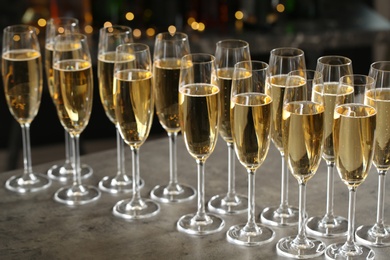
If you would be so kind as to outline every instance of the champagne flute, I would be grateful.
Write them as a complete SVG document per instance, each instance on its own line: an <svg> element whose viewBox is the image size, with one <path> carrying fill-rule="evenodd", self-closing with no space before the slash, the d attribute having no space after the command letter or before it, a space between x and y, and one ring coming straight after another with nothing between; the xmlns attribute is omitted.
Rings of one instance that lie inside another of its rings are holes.
<svg viewBox="0 0 390 260"><path fill-rule="evenodd" d="M185 55L181 61L181 65L179 85L179 118L182 132L186 147L191 156L195 159L197 164L198 184L198 211L194 214L188 214L183 216L178 220L177 225L178 230L185 233L196 235L204 235L214 233L222 230L225 224L224 220L218 216L206 213L204 197L204 168L206 160L210 156L214 149L218 138L219 118L219 103L220 101L215 64L215 57L208 54L198 53Z"/></svg>
<svg viewBox="0 0 390 260"><path fill-rule="evenodd" d="M231 130L235 151L238 158L242 165L246 168L248 175L248 219L246 224L233 225L227 232L227 240L232 243L240 245L253 246L264 244L272 241L274 237L274 233L272 229L256 223L255 218L255 174L257 170L263 163L267 155L270 143L270 138L271 106L272 100L270 96L265 94L266 72L269 64L259 61L244 61L236 63L234 69L231 94L231 121Z"/></svg>
<svg viewBox="0 0 390 260"><path fill-rule="evenodd" d="M208 203L208 209L213 212L223 214L237 214L246 212L248 208L248 199L246 196L236 193L235 188L235 155L233 141L231 132L230 115L230 97L234 66L238 61L251 61L249 45L246 41L233 39L228 39L217 42L216 45L215 58L218 78L218 82L220 87L220 108L221 112L220 127L219 133L227 144L228 150L228 190L226 194L221 194L213 196Z"/></svg>
<svg viewBox="0 0 390 260"><path fill-rule="evenodd" d="M132 198L122 200L116 203L113 209L113 214L118 217L130 220L146 218L156 215L160 211L160 206L151 200L141 198L139 184L140 175L139 166L139 149L148 137L152 123L154 110L153 86L152 82L153 78L152 71L152 66L149 47L147 45L139 43L128 43L119 45L116 50L114 69L114 83L113 88L115 113L117 121L117 126L123 139L130 147L132 154Z"/></svg>
<svg viewBox="0 0 390 260"><path fill-rule="evenodd" d="M76 33L68 33L56 36L54 44L53 62L54 80L54 84L53 93L58 97L55 103L58 115L61 123L65 129L70 135L71 139L73 178L73 182L71 186L66 186L59 189L54 195L54 199L58 202L68 205L81 205L95 201L100 198L101 194L96 187L82 184L81 178L80 155L79 139L80 135L88 124L91 115L93 96L93 79L92 64L86 35Z"/></svg>
<svg viewBox="0 0 390 260"><path fill-rule="evenodd" d="M54 105L57 101L58 95L57 97L54 93L53 54L54 50L54 41L56 36L60 34L79 32L79 22L76 18L68 17L58 17L54 18L50 18L47 23L46 28L45 51L45 69L49 92L51 96ZM64 130L65 134L65 163L62 165L54 165L48 170L47 174L51 179L58 180L64 182L68 180L73 177L73 171L71 162L72 152L70 147L71 143L70 136L68 132ZM81 166L81 175L83 179L92 176L93 170L89 165L83 164Z"/></svg>
<svg viewBox="0 0 390 260"><path fill-rule="evenodd" d="M120 135L115 114L113 95L113 79L116 47L122 44L133 42L131 27L119 25L112 26L101 28L99 32L98 53L98 75L100 99L107 117L116 127L117 160L117 171L115 176L105 176L99 183L99 188L103 191L110 193L127 193L132 191L132 178L126 174L125 167L125 157L124 142ZM141 180L140 187L141 187L145 184Z"/></svg>
<svg viewBox="0 0 390 260"><path fill-rule="evenodd" d="M289 205L288 200L288 169L284 159L285 155L282 142L282 110L286 79L288 73L294 70L304 70L306 69L304 52L299 49L286 47L282 47L271 50L267 75L267 90L273 101L272 106L271 137L274 144L279 151L282 159L281 163L282 167L281 178L281 198L280 205L265 208L260 215L262 223L275 226L292 226L298 224L299 216L297 208Z"/></svg>
<svg viewBox="0 0 390 260"><path fill-rule="evenodd" d="M292 174L298 182L299 186L299 216L298 233L296 237L291 236L280 239L276 246L278 254L288 257L300 259L318 257L324 253L326 246L322 241L312 238L306 236L305 228L306 216L306 187L309 180L313 177L317 170L320 163L323 145L324 115L324 102L322 94L316 95L312 95L316 92L323 92L324 87L321 73L313 70L296 70L289 73L286 82L286 87L283 101L282 124L282 140L288 166Z"/></svg>
<svg viewBox="0 0 390 260"><path fill-rule="evenodd" d="M387 139L390 135L390 122L388 119L388 108L390 105L390 61L378 61L371 64L369 74L372 77L376 80L374 94L375 92L375 100L372 96L368 95L367 96L368 103L376 108L377 112L376 137L375 144L373 162L378 172L378 192L376 222L374 225L366 225L358 227L356 231L356 239L359 243L377 247L381 247L390 246L390 226L384 224L385 181L386 173L390 167L389 158L390 144Z"/></svg>
<svg viewBox="0 0 390 260"><path fill-rule="evenodd" d="M348 231L346 243L335 243L328 246L325 253L328 259L375 259L375 253L368 247L362 245L358 245L355 241L354 232L356 193L357 188L363 183L367 176L371 167L374 150L376 125L376 108L367 104L367 94L370 98L375 99L374 85L375 81L372 77L363 75L347 75L340 78L339 85L339 89L341 93L349 93L353 92L353 96L347 95L337 95L334 113L333 135L335 162L337 170L341 179L348 188L349 192L348 225Z"/></svg>
<svg viewBox="0 0 390 260"><path fill-rule="evenodd" d="M176 202L181 202L193 199L196 195L196 191L191 187L187 185L179 183L177 177L177 163L176 148L177 136L180 131L180 125L178 115L178 89L180 70L180 64L182 56L190 53L190 48L187 34L179 32L172 34L168 32L157 34L155 41L154 52L154 64L153 68L154 78L154 89L156 113L160 123L167 132L169 139L170 178L168 185L157 185L151 192L151 197L156 200L163 203Z"/></svg>
<svg viewBox="0 0 390 260"><path fill-rule="evenodd" d="M20 124L22 131L24 166L23 174L14 176L7 180L5 186L9 190L20 193L35 192L46 188L50 186L51 182L45 175L33 172L31 158L30 133L30 125L38 112L41 100L42 90L42 69L41 56L37 32L37 28L26 25L13 25L7 27L3 30L2 65L2 73L5 95L8 107L15 120Z"/></svg>
<svg viewBox="0 0 390 260"><path fill-rule="evenodd" d="M335 165L333 142L333 117L337 93L344 95L347 93L338 92L339 80L341 76L353 74L352 67L352 62L349 58L341 56L323 56L318 59L316 70L323 74L325 88L323 93L324 97L325 115L324 142L324 147L322 156L327 165L327 193L326 212L324 216L315 216L310 218L307 223L307 232L310 234L323 237L338 237L347 235L348 225L347 219L343 217L335 215L333 210L334 192L334 163Z"/></svg>

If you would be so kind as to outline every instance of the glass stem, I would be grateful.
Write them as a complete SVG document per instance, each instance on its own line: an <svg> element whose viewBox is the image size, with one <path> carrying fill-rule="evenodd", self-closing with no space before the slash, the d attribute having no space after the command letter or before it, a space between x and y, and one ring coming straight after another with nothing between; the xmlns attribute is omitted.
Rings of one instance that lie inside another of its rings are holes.
<svg viewBox="0 0 390 260"><path fill-rule="evenodd" d="M245 231L249 232L253 231L256 232L257 224L256 226L255 215L255 170L252 170L248 169L248 218L247 223L244 228Z"/></svg>
<svg viewBox="0 0 390 260"><path fill-rule="evenodd" d="M283 152L281 152L282 166L281 186L281 200L280 209L285 210L287 210L288 206L288 178L288 169L287 164L285 160L285 157Z"/></svg>
<svg viewBox="0 0 390 260"><path fill-rule="evenodd" d="M196 162L197 162L198 180L198 209L195 217L197 221L207 221L207 216L205 210L205 200L204 195L205 197L204 186L204 160L197 159Z"/></svg>
<svg viewBox="0 0 390 260"><path fill-rule="evenodd" d="M328 161L327 162L327 194L326 213L326 217L329 221L329 218L333 218L333 213L334 193L334 162Z"/></svg>
<svg viewBox="0 0 390 260"><path fill-rule="evenodd" d="M30 137L30 133L29 128L30 130L30 125L28 124L22 124L21 126L22 132L23 152L24 172L25 177L31 178L30 177L29 175L33 173L32 170L31 150Z"/></svg>
<svg viewBox="0 0 390 260"><path fill-rule="evenodd" d="M297 236L294 240L296 244L301 245L306 245L307 243L307 239L305 230L306 214L305 215L306 209L305 210L306 204L306 184L304 183L299 183L299 213L298 232Z"/></svg>
<svg viewBox="0 0 390 260"><path fill-rule="evenodd" d="M65 130L65 164L71 164L71 163L73 159L70 157L72 157L71 152L71 138L69 133Z"/></svg>
<svg viewBox="0 0 390 260"><path fill-rule="evenodd" d="M138 207L142 208L145 207L145 204L141 197L139 186L140 173L139 168L139 148L135 147L136 146L131 146L132 156L132 178L133 182L132 183L133 191L133 195L132 199L130 203L133 207Z"/></svg>
<svg viewBox="0 0 390 260"><path fill-rule="evenodd" d="M178 184L177 175L177 134L179 133L175 132L170 132L168 133L169 141L169 146L170 174L169 184L168 187L170 187L174 186Z"/></svg>
<svg viewBox="0 0 390 260"><path fill-rule="evenodd" d="M125 164L124 147L124 143L122 139L118 128L116 128L116 133L117 151L117 176L119 176L125 173Z"/></svg>
<svg viewBox="0 0 390 260"><path fill-rule="evenodd" d="M73 181L73 186L80 186L82 185L81 180L81 178L80 155L79 136L80 135L71 135L72 145L72 160L73 158L72 164L74 172Z"/></svg>
<svg viewBox="0 0 390 260"><path fill-rule="evenodd" d="M355 245L354 234L355 211L356 197L356 188L350 187L349 188L349 198L348 217L348 227L347 240L343 246L343 250L348 251L356 251Z"/></svg>
<svg viewBox="0 0 390 260"><path fill-rule="evenodd" d="M388 171L384 170L379 170L378 173L379 174L378 179L378 191L377 210L377 216L375 226L377 230L376 231L376 232L385 233L384 218L384 212L385 194L386 172Z"/></svg>
<svg viewBox="0 0 390 260"><path fill-rule="evenodd" d="M234 146L233 142L227 142L228 152L228 187L227 198L230 202L232 200L234 201L236 195L235 186L235 155Z"/></svg>

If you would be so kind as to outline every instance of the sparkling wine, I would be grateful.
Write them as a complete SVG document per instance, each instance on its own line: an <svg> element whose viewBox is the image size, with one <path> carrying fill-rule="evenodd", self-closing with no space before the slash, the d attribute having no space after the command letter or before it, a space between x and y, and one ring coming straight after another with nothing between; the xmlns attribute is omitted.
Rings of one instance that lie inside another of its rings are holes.
<svg viewBox="0 0 390 260"><path fill-rule="evenodd" d="M230 115L230 102L231 90L233 74L234 68L222 68L217 71L219 81L220 93L220 108L221 112L220 127L219 132L222 138L227 142L233 142L231 130Z"/></svg>
<svg viewBox="0 0 390 260"><path fill-rule="evenodd" d="M5 95L9 109L14 118L21 124L30 124L38 112L41 100L42 90L42 74L41 55L38 51L27 49L24 50L10 51L3 54L2 59L2 70Z"/></svg>
<svg viewBox="0 0 390 260"><path fill-rule="evenodd" d="M283 130L283 140L284 150L288 165L293 176L301 183L306 183L309 179L313 177L319 165L321 158L323 142L324 118L324 106L320 104L309 101L288 102L283 108L282 122Z"/></svg>
<svg viewBox="0 0 390 260"><path fill-rule="evenodd" d="M239 160L243 165L249 169L257 169L263 162L268 152L270 140L269 133L270 133L271 111L271 105L272 101L269 95L258 93L244 93L232 97L231 117L232 129L232 135L235 145L235 150Z"/></svg>
<svg viewBox="0 0 390 260"><path fill-rule="evenodd" d="M366 178L370 168L374 149L374 139L376 124L376 111L373 107L357 104L346 104L344 105L336 106L334 118L334 146L336 167L341 178L346 185L353 187L358 187Z"/></svg>
<svg viewBox="0 0 390 260"><path fill-rule="evenodd" d="M114 74L114 86L113 86L115 113L121 136L127 144L136 147L140 147L148 137L152 123L154 110L154 102L152 84L152 73L147 70L136 70L123 70L119 71Z"/></svg>
<svg viewBox="0 0 390 260"><path fill-rule="evenodd" d="M189 84L184 86L179 89L179 114L182 132L189 153L196 159L201 159L205 160L213 151L218 138L219 116L219 90L217 86L210 84L201 84Z"/></svg>
<svg viewBox="0 0 390 260"><path fill-rule="evenodd" d="M61 122L65 129L72 135L79 135L86 127L89 121L92 108L93 94L93 88L92 67L90 62L83 60L64 60L53 64L54 74L54 92L57 97L57 112Z"/></svg>
<svg viewBox="0 0 390 260"><path fill-rule="evenodd" d="M163 60L158 60L154 62L154 89L155 99L156 113L159 119L159 121L165 130L169 132L180 132L180 125L178 113L178 90L180 71L180 59L165 59Z"/></svg>

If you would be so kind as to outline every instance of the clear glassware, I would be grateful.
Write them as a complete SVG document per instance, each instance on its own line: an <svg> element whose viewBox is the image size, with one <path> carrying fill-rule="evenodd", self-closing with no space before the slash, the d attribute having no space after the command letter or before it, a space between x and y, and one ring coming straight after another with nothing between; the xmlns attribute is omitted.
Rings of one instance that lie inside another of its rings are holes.
<svg viewBox="0 0 390 260"><path fill-rule="evenodd" d="M357 189L365 180L370 170L374 151L377 113L373 103L367 100L375 98L375 91L373 91L375 82L374 78L364 75L347 75L340 78L340 85L334 112L333 136L335 160L335 164L339 175L344 184L348 187L349 193L348 222L348 231L346 243L333 243L326 248L325 256L329 259L375 259L375 253L368 246L359 245L355 242L354 225L355 215L356 193Z"/></svg>
<svg viewBox="0 0 390 260"><path fill-rule="evenodd" d="M130 27L121 25L115 25L101 28L99 32L97 73L99 84L99 89L100 99L107 117L116 127L117 166L117 171L115 175L109 176L105 176L100 180L99 185L100 190L110 193L116 194L119 193L127 193L132 191L132 178L126 174L125 165L125 155L124 142L120 135L115 114L113 95L113 81L116 47L122 44L133 42L132 31ZM140 180L139 188L141 188L144 184L143 180Z"/></svg>
<svg viewBox="0 0 390 260"><path fill-rule="evenodd" d="M226 194L221 194L213 196L208 203L208 209L212 212L222 214L234 214L245 213L248 208L248 199L246 196L236 193L235 186L235 155L230 122L230 96L234 67L237 62L251 60L249 45L246 41L233 39L226 39L216 43L215 59L218 78L218 82L220 87L221 116L219 133L227 144L228 150L228 190Z"/></svg>
<svg viewBox="0 0 390 260"><path fill-rule="evenodd" d="M322 93L324 89L321 72L311 70L297 70L289 73L286 81L286 85L283 102L282 123L282 141L286 158L286 161L291 172L298 182L299 188L299 214L298 235L294 236L285 237L279 240L276 246L278 254L288 257L300 259L305 259L317 257L324 253L326 246L322 241L312 238L306 236L305 223L307 219L306 212L306 187L309 181L315 174L320 164L323 145L324 123L324 101Z"/></svg>
<svg viewBox="0 0 390 260"><path fill-rule="evenodd" d="M141 43L129 43L119 45L116 49L116 55L114 67L114 105L118 128L122 138L130 148L132 153L132 198L118 201L113 208L113 214L118 217L130 220L147 218L156 215L160 210L159 204L151 200L142 198L140 192L139 183L140 185L139 149L146 140L149 134L153 120L154 108L152 64L149 47Z"/></svg>
<svg viewBox="0 0 390 260"><path fill-rule="evenodd" d="M373 63L370 67L369 76L373 77L376 81L375 86L375 99L369 98L368 100L372 102L377 111L376 137L375 144L373 161L378 173L378 195L377 204L376 223L373 225L366 225L358 227L355 234L356 236L356 241L362 244L378 247L383 247L390 246L390 226L385 224L384 212L386 174L390 166L389 160L390 143L386 139L390 134L390 122L388 119L388 108L390 104L390 61L379 61Z"/></svg>
<svg viewBox="0 0 390 260"><path fill-rule="evenodd" d="M260 216L262 223L274 226L284 227L297 225L299 220L299 212L297 208L288 204L288 186L289 180L288 169L285 162L285 158L282 142L282 111L283 99L285 88L285 83L288 73L294 70L304 70L306 69L304 52L300 49L287 47L282 47L271 50L267 75L267 90L273 101L272 105L271 138L274 144L281 154L281 163L282 167L281 178L281 200L279 206L266 207L262 212Z"/></svg>
<svg viewBox="0 0 390 260"><path fill-rule="evenodd" d="M266 72L269 64L259 61L244 61L236 63L234 68L231 92L231 103L230 107L231 123L231 133L233 140L234 148L238 159L245 168L248 174L248 219L246 224L240 224L232 226L227 232L227 240L232 243L247 246L256 246L271 242L275 235L273 230L263 225L256 223L255 210L255 174L257 170L263 163L268 153L270 143L271 113L271 106L272 100L270 96L266 94Z"/></svg>
<svg viewBox="0 0 390 260"><path fill-rule="evenodd" d="M96 187L82 184L80 161L80 156L79 137L88 124L91 115L93 96L93 80L92 63L86 35L77 33L69 33L56 36L54 44L53 62L54 80L53 94L59 97L56 103L57 113L64 128L70 135L72 143L71 147L72 153L73 182L72 185L63 187L56 191L54 195L55 201L68 205L81 205L95 201L100 198L101 194Z"/></svg>
<svg viewBox="0 0 390 260"><path fill-rule="evenodd" d="M37 114L40 106L42 91L42 66L41 55L37 33L37 28L26 25L14 25L6 27L3 31L2 48L2 74L5 96L10 113L21 126L23 145L24 170L22 174L13 176L6 181L5 186L8 190L20 193L35 192L49 187L51 183L47 176L39 173L34 173L32 168L30 138L30 125Z"/></svg>
<svg viewBox="0 0 390 260"><path fill-rule="evenodd" d="M206 161L213 151L217 142L220 114L219 109L220 105L219 88L215 65L215 59L213 55L201 53L185 55L181 60L181 64L179 86L179 116L182 133L187 149L191 156L195 159L197 164L198 184L198 211L194 214L188 214L183 216L178 220L177 225L178 230L187 234L200 235L204 235L214 233L222 230L225 224L224 220L216 215L206 213L204 194L204 188L205 174L204 170Z"/></svg>
<svg viewBox="0 0 390 260"><path fill-rule="evenodd" d="M158 185L151 190L151 198L163 203L180 202L191 200L196 197L196 191L190 186L178 182L177 165L177 157L176 153L177 147L177 136L180 131L180 127L178 113L178 89L180 70L180 63L183 56L190 53L190 49L188 37L185 33L177 32L173 33L165 32L157 35L155 39L154 52L154 64L153 68L154 78L154 89L156 113L160 123L166 131L169 138L169 158L170 162L169 177L169 182L165 185Z"/></svg>
<svg viewBox="0 0 390 260"><path fill-rule="evenodd" d="M323 237L338 237L347 235L348 226L348 222L346 218L334 214L333 206L334 204L334 167L335 163L334 159L333 138L333 117L336 98L339 84L339 80L342 76L353 74L352 62L349 58L341 56L322 56L317 61L317 65L316 70L322 73L325 87L323 93L324 97L325 113L324 142L324 147L322 157L326 162L327 166L327 186L326 209L325 215L321 216L314 216L309 219L306 225L307 231L309 234Z"/></svg>
<svg viewBox="0 0 390 260"><path fill-rule="evenodd" d="M60 34L71 33L79 33L79 22L76 18L68 17L57 17L55 18L50 18L47 22L46 28L45 47L45 72L47 80L48 87L50 95L55 106L57 101L57 96L55 96L53 91L54 85L53 63L54 41L56 36ZM72 159L71 139L69 133L64 129L65 137L65 161L63 165L54 165L46 172L51 179L60 181L65 182L73 178ZM85 164L81 164L81 168L80 171L82 179L90 177L93 173L93 169L89 165Z"/></svg>

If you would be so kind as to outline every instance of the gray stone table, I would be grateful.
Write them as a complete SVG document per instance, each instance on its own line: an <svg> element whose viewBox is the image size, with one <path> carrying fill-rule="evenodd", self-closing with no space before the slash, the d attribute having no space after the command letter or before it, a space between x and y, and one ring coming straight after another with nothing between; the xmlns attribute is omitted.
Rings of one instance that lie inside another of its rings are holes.
<svg viewBox="0 0 390 260"><path fill-rule="evenodd" d="M0 188L0 259L242 259L286 259L276 254L275 245L281 237L297 234L297 228L274 228L276 235L272 242L258 247L242 247L227 243L226 232L231 225L246 221L247 215L224 216L226 225L222 232L202 237L191 236L177 231L176 222L184 214L195 212L197 199L180 204L163 204L158 215L150 219L138 221L125 221L112 215L112 207L119 200L130 197L132 194L112 195L103 192L101 199L91 204L75 207L69 207L53 201L53 193L64 184L55 181L48 190L32 194L20 195L5 190L4 185ZM146 140L140 151L140 161L141 177L146 181L141 195L148 198L150 190L157 184L165 184L168 180L168 138ZM280 185L281 157L272 144L267 159L257 173L256 180L256 215L259 220L259 214L264 207L280 204ZM220 139L214 152L205 164L206 180L205 191L207 200L216 194L227 192L227 149L225 143ZM357 191L356 226L374 223L376 217L377 179L376 171L372 169L370 175ZM324 214L326 203L326 164L322 162L317 174L309 181L307 188L307 211L310 216ZM94 167L94 175L84 182L96 185L103 176L109 174L113 175L116 171L116 150L110 150L83 156L82 161ZM197 187L196 168L195 160L191 158L186 150L181 135L178 139L178 163L179 181ZM335 180L335 213L346 217L348 205L348 190L336 175ZM236 186L238 193L247 193L247 177L244 169L237 161L236 166ZM298 205L298 185L294 178L290 175L289 198L290 204ZM389 259L390 248L374 248L378 259ZM0 180L2 184L12 175L18 173L20 169L15 171L0 173ZM36 171L45 172L52 164L34 165ZM127 161L126 167L129 173L131 168L130 153L127 149L126 155ZM387 195L385 215L389 217L390 201ZM333 240L327 239L322 240L328 245L333 242L345 241L345 238ZM317 259L326 259L322 256Z"/></svg>

